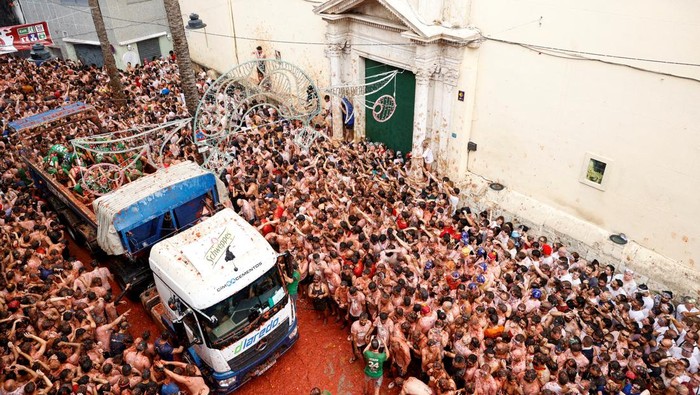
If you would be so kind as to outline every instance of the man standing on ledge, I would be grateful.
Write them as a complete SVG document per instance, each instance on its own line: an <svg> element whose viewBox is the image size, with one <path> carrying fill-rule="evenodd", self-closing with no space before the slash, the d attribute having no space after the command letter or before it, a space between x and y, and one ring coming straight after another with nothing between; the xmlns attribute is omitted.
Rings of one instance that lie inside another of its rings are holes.
<svg viewBox="0 0 700 395"><path fill-rule="evenodd" d="M257 66L258 82L261 82L265 76L265 64L264 59L266 59L266 55L263 51L263 49L261 46L257 46L255 51L253 51L253 54L258 60Z"/></svg>
<svg viewBox="0 0 700 395"><path fill-rule="evenodd" d="M287 289L290 297L292 301L296 304L298 297L298 292L299 282L301 278L300 273L298 269L298 265L295 263L292 264L293 270L291 277L287 276L286 272L282 271L285 280L287 284Z"/></svg>

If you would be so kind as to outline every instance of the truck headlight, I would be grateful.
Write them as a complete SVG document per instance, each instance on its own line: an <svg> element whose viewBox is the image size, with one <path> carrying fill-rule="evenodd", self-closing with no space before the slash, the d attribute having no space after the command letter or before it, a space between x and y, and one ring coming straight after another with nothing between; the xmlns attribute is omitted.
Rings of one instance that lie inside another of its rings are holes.
<svg viewBox="0 0 700 395"><path fill-rule="evenodd" d="M293 330L290 333L288 337L290 339L291 339L297 336L298 330L298 325L295 325Z"/></svg>
<svg viewBox="0 0 700 395"><path fill-rule="evenodd" d="M237 379L237 376L233 376L225 379L217 380L220 387L228 387L235 384Z"/></svg>

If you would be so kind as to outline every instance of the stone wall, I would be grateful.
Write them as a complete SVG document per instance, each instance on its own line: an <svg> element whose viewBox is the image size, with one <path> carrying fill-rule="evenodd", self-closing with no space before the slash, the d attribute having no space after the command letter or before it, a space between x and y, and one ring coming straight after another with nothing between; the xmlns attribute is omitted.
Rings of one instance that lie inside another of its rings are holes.
<svg viewBox="0 0 700 395"><path fill-rule="evenodd" d="M689 65L700 63L700 53L692 50L699 44L700 25L689 23L691 16L700 14L700 1L681 0L671 8L661 6L658 2L623 0L616 2L594 0L582 8L577 0L472 1L471 21L487 38L478 49L468 50L465 60L478 55L477 67L470 68L476 78L473 107L469 107L470 87L462 81L471 70L463 61L458 89L466 92L467 101L456 104L458 115L451 132L459 136L457 153L452 155L450 178L457 180L476 173L540 202L541 206L562 211L606 232L589 231L570 220L560 221L540 209L535 209L543 225L575 232L575 237L606 252L609 234L623 232L633 241L612 256L636 262L646 255L631 246L636 243L663 256L653 262L664 262L663 257L673 260L672 272L682 277L686 271L699 272L700 236L700 207L697 197L700 192L700 149L700 112L690 110L691 104L700 101L700 68ZM547 51L543 47L587 52L587 55ZM522 199L500 197L513 205L519 212ZM466 153L467 140L478 144L478 150ZM631 59L658 59L669 62L644 62ZM679 58L687 65L672 64ZM661 268L648 270L665 274Z"/></svg>
<svg viewBox="0 0 700 395"><path fill-rule="evenodd" d="M536 236L545 235L550 243L558 241L563 243L570 252L576 251L586 260L596 259L603 264L613 264L619 273L628 267L634 270L637 284L646 283L652 291L673 290L674 296L695 295L700 281L700 273L645 247L634 240L630 240L624 245L615 244L609 239L610 233L605 230L562 211L542 203L532 198L507 188L501 191L495 191L489 188L490 181L469 173L465 182L459 183L461 205L470 207L473 213L487 210L494 219L501 215L516 226L525 225L530 228L528 234Z"/></svg>

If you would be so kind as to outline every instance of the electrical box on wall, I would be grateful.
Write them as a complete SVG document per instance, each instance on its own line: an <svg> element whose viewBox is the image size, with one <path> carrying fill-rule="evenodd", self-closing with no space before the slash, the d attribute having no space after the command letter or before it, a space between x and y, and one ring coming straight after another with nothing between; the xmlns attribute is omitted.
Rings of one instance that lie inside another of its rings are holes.
<svg viewBox="0 0 700 395"><path fill-rule="evenodd" d="M584 160L579 177L579 181L584 184L603 191L606 190L607 185L611 175L609 174L613 166L613 162L611 159L599 156L590 152L586 152L584 156Z"/></svg>
<svg viewBox="0 0 700 395"><path fill-rule="evenodd" d="M477 151L477 144L474 142L470 142L472 141L468 142L468 146L467 147L468 151Z"/></svg>

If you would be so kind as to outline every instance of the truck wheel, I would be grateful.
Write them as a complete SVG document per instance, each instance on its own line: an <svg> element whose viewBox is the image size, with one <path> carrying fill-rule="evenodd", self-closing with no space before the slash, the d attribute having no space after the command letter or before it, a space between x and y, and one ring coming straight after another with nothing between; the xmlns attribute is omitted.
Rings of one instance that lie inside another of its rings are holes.
<svg viewBox="0 0 700 395"><path fill-rule="evenodd" d="M78 237L77 233L73 228L73 227L67 225L65 228L69 236L77 243L78 243Z"/></svg>
<svg viewBox="0 0 700 395"><path fill-rule="evenodd" d="M95 247L92 243L88 242L87 241L84 245L86 249L90 254L93 258L96 258L97 251L96 251Z"/></svg>
<svg viewBox="0 0 700 395"><path fill-rule="evenodd" d="M59 222L63 224L67 233L70 237L76 244L80 245L84 244L83 241L82 235L78 232L76 230L64 215L59 215Z"/></svg>

